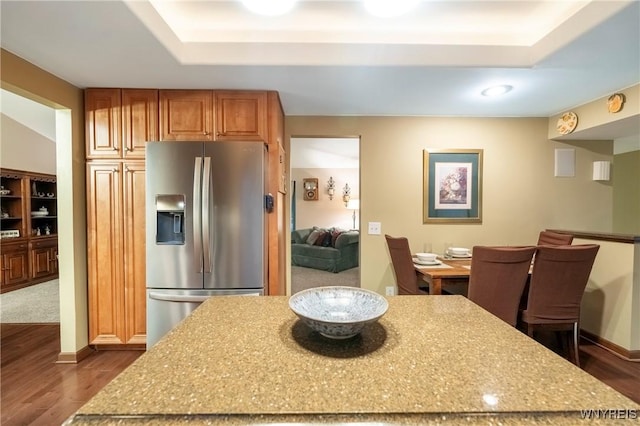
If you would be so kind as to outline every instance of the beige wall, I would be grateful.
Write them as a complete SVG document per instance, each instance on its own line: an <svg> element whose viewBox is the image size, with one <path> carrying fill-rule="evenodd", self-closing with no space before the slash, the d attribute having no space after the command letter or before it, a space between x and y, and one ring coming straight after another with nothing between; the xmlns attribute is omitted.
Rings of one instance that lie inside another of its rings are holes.
<svg viewBox="0 0 640 426"><path fill-rule="evenodd" d="M56 144L58 192L59 263L60 267L61 353L74 353L88 345L86 256L86 215L84 156L84 114L82 90L4 50L0 50L0 81L2 88L56 109Z"/></svg>
<svg viewBox="0 0 640 426"><path fill-rule="evenodd" d="M608 227L603 222L602 227L592 230L602 232L614 232L626 234L640 234L640 193L637 189L637 183L640 179L640 163L637 152L626 155L627 152L640 150L640 84L618 91L623 94L626 100L621 111L617 113L609 113L607 107L608 95L585 104L570 109L578 115L578 126L572 134L560 136L555 126L561 114L548 118L548 137L553 140L562 141L568 145L592 146L594 154L593 161L610 161L612 165L611 170L611 180L599 184L613 188L612 203L613 203L612 222ZM594 133L607 140L586 141L585 135L593 135Z"/></svg>
<svg viewBox="0 0 640 426"><path fill-rule="evenodd" d="M316 226L325 228L336 227L349 230L353 228L352 210L347 210L342 199L343 188L347 182L351 189L351 199L359 199L359 169L306 168L308 169L296 168L291 170L291 179L297 182L296 197L296 230ZM304 178L318 178L319 186L319 196L317 201L304 201L303 196L302 183ZM327 182L331 176L335 182L335 191L332 201L326 191ZM356 213L356 229L358 226L358 217Z"/></svg>
<svg viewBox="0 0 640 426"><path fill-rule="evenodd" d="M4 114L0 114L0 167L49 174L56 174L56 147L55 142L23 125Z"/></svg>
<svg viewBox="0 0 640 426"><path fill-rule="evenodd" d="M611 172L613 184L613 231L617 233L628 233L640 235L640 150L615 155Z"/></svg>
<svg viewBox="0 0 640 426"><path fill-rule="evenodd" d="M634 271L640 271L640 244L626 244L597 240L575 239L573 244L599 244L600 248L594 264L582 302L581 315L581 328L591 333L630 351L640 351L640 276L634 276Z"/></svg>
<svg viewBox="0 0 640 426"><path fill-rule="evenodd" d="M567 147L565 143L549 141L547 137L547 118L447 118L425 117L313 117L289 116L285 118L286 142L291 136L306 135L340 136L357 135L361 136L360 202L361 228L366 229L369 221L382 222L382 235L368 235L364 231L361 240L361 282L364 287L384 294L384 287L394 282L383 234L407 236L414 251L421 251L425 242L431 242L434 251L441 251L445 242L468 247L478 244L534 244L541 229L558 228L589 231L611 225L612 187L591 180L593 159L602 155L589 146L570 145L576 149L576 176L571 178L554 178L554 148ZM484 149L483 198L483 224L422 224L423 175L423 149L449 149L454 148Z"/></svg>

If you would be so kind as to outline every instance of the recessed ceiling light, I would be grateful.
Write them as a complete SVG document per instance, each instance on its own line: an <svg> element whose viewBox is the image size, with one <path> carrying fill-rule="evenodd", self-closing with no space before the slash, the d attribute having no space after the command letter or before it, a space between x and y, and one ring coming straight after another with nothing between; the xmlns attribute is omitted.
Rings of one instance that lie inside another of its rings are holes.
<svg viewBox="0 0 640 426"><path fill-rule="evenodd" d="M246 7L251 11L258 14L272 16L281 15L288 12L292 9L297 0L241 0L245 7Z"/></svg>
<svg viewBox="0 0 640 426"><path fill-rule="evenodd" d="M484 96L492 97L495 96L499 96L505 94L513 89L513 86L507 85L500 85L496 86L493 86L483 90L481 93Z"/></svg>
<svg viewBox="0 0 640 426"><path fill-rule="evenodd" d="M396 17L406 13L420 2L420 0L364 0L364 5L368 12L376 16L385 18L392 17Z"/></svg>

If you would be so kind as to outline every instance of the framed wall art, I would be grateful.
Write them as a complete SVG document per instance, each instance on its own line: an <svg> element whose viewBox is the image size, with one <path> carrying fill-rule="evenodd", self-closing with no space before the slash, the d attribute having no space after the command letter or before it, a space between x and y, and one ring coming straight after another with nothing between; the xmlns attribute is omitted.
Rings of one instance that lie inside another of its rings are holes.
<svg viewBox="0 0 640 426"><path fill-rule="evenodd" d="M470 149L454 149L452 150L424 150L423 161L423 223L482 223L482 173L483 151Z"/></svg>

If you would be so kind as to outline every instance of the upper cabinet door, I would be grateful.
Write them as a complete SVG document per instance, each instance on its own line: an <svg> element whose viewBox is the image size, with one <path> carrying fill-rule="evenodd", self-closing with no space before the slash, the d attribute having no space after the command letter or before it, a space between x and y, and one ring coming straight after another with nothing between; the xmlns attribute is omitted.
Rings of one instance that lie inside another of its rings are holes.
<svg viewBox="0 0 640 426"><path fill-rule="evenodd" d="M85 90L85 109L86 131L86 154L87 158L107 158L112 159L121 157L122 142L121 133L121 93L120 89L108 89L89 89Z"/></svg>
<svg viewBox="0 0 640 426"><path fill-rule="evenodd" d="M213 92L209 90L159 90L160 102L160 140L174 141L187 140L201 140L205 141L213 140Z"/></svg>
<svg viewBox="0 0 640 426"><path fill-rule="evenodd" d="M122 89L122 124L123 144L122 157L129 159L143 159L145 156L145 145L147 141L154 141L158 140L158 91L153 89Z"/></svg>
<svg viewBox="0 0 640 426"><path fill-rule="evenodd" d="M255 140L268 141L267 124L267 93L264 91L215 91L216 123L216 133L215 140Z"/></svg>

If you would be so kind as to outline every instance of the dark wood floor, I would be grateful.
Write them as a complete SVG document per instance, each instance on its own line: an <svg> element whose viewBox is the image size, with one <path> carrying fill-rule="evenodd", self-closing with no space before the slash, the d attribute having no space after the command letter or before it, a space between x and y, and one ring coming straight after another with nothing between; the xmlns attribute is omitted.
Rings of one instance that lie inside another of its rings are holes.
<svg viewBox="0 0 640 426"><path fill-rule="evenodd" d="M60 348L59 325L15 324L1 324L1 372L0 392L1 424L5 426L22 425L59 425L78 409L104 386L142 354L142 351L97 351L78 364L55 364ZM640 404L640 363L626 361L586 341L581 347L581 360L583 369Z"/></svg>
<svg viewBox="0 0 640 426"><path fill-rule="evenodd" d="M1 424L5 426L22 425L59 425L71 415L110 381L142 354L142 351L105 351L95 352L78 364L59 364L55 363L60 350L59 325L55 324L40 325L36 324L2 324L0 330L1 334L0 343L1 347L0 362L1 367L0 392Z"/></svg>

